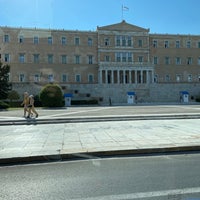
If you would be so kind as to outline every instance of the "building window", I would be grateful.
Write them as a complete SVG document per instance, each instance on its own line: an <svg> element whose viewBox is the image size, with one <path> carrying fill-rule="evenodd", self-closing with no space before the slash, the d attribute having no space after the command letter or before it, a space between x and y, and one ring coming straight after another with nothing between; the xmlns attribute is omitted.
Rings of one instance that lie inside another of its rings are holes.
<svg viewBox="0 0 200 200"><path fill-rule="evenodd" d="M168 82L170 82L170 75L166 75L165 77L165 81Z"/></svg>
<svg viewBox="0 0 200 200"><path fill-rule="evenodd" d="M156 64L154 65L158 64L158 57L153 57L153 64Z"/></svg>
<svg viewBox="0 0 200 200"><path fill-rule="evenodd" d="M24 42L24 38L21 34L19 37L19 43L23 43Z"/></svg>
<svg viewBox="0 0 200 200"><path fill-rule="evenodd" d="M164 47L167 48L169 48L169 41L165 41L164 43Z"/></svg>
<svg viewBox="0 0 200 200"><path fill-rule="evenodd" d="M129 52L128 55L128 62L133 62L132 56L133 58L132 53Z"/></svg>
<svg viewBox="0 0 200 200"><path fill-rule="evenodd" d="M123 53L119 52L117 53L115 53L115 61L118 62L133 62L133 54L130 52L121 52ZM141 63L142 61L143 63L143 58L141 55L141 58L138 57L138 62L139 60L139 59L142 60Z"/></svg>
<svg viewBox="0 0 200 200"><path fill-rule="evenodd" d="M187 65L191 65L192 63L192 59L193 58L189 57L187 59Z"/></svg>
<svg viewBox="0 0 200 200"><path fill-rule="evenodd" d="M53 42L53 38L52 37L48 37L48 43L50 46Z"/></svg>
<svg viewBox="0 0 200 200"><path fill-rule="evenodd" d="M88 77L88 81L89 83L93 83L94 81L94 76L91 74L89 74Z"/></svg>
<svg viewBox="0 0 200 200"><path fill-rule="evenodd" d="M121 55L118 51L118 53L116 53L116 62L121 62Z"/></svg>
<svg viewBox="0 0 200 200"><path fill-rule="evenodd" d="M19 74L19 82L25 82L25 75L23 74Z"/></svg>
<svg viewBox="0 0 200 200"><path fill-rule="evenodd" d="M141 47L143 46L143 42L140 38L140 40L138 40L138 46Z"/></svg>
<svg viewBox="0 0 200 200"><path fill-rule="evenodd" d="M116 36L116 46L120 46L120 36Z"/></svg>
<svg viewBox="0 0 200 200"><path fill-rule="evenodd" d="M34 54L33 57L33 62L35 63L39 63L39 54Z"/></svg>
<svg viewBox="0 0 200 200"><path fill-rule="evenodd" d="M188 82L191 82L192 80L192 75L188 75Z"/></svg>
<svg viewBox="0 0 200 200"><path fill-rule="evenodd" d="M128 36L127 38L127 42L129 47L133 45L132 44L131 36Z"/></svg>
<svg viewBox="0 0 200 200"><path fill-rule="evenodd" d="M82 82L81 81L81 75L80 74L76 74L75 77L75 81L78 83Z"/></svg>
<svg viewBox="0 0 200 200"><path fill-rule="evenodd" d="M34 44L39 44L39 37L38 36L34 36L33 41Z"/></svg>
<svg viewBox="0 0 200 200"><path fill-rule="evenodd" d="M105 58L105 62L110 62L110 56L106 55Z"/></svg>
<svg viewBox="0 0 200 200"><path fill-rule="evenodd" d="M176 65L180 65L181 63L181 58L180 57L176 57L176 61L175 59Z"/></svg>
<svg viewBox="0 0 200 200"><path fill-rule="evenodd" d="M200 56L198 59L198 65L200 65Z"/></svg>
<svg viewBox="0 0 200 200"><path fill-rule="evenodd" d="M40 75L39 74L35 74L34 77L34 82L40 82Z"/></svg>
<svg viewBox="0 0 200 200"><path fill-rule="evenodd" d="M153 47L156 48L157 48L157 40L153 40Z"/></svg>
<svg viewBox="0 0 200 200"><path fill-rule="evenodd" d="M139 56L138 58L138 62L142 63L143 61L143 56Z"/></svg>
<svg viewBox="0 0 200 200"><path fill-rule="evenodd" d="M61 81L63 82L67 82L68 80L67 74L62 74L61 80L62 79Z"/></svg>
<svg viewBox="0 0 200 200"><path fill-rule="evenodd" d="M186 43L186 47L189 48L191 47L191 41L187 41Z"/></svg>
<svg viewBox="0 0 200 200"><path fill-rule="evenodd" d="M198 48L200 48L200 42L198 42Z"/></svg>
<svg viewBox="0 0 200 200"><path fill-rule="evenodd" d="M169 57L165 57L165 64L168 65L170 64L170 58Z"/></svg>
<svg viewBox="0 0 200 200"><path fill-rule="evenodd" d="M126 62L127 61L126 58L126 53L124 51L122 54L122 62Z"/></svg>
<svg viewBox="0 0 200 200"><path fill-rule="evenodd" d="M110 44L109 38L105 38L104 41L105 46L109 46Z"/></svg>
<svg viewBox="0 0 200 200"><path fill-rule="evenodd" d="M80 57L81 56L77 55L75 57L75 64L80 64Z"/></svg>
<svg viewBox="0 0 200 200"><path fill-rule="evenodd" d="M62 45L66 45L67 44L67 40L66 37L63 36L61 39L61 43Z"/></svg>
<svg viewBox="0 0 200 200"><path fill-rule="evenodd" d="M53 56L54 55L50 54L48 56L48 64L52 64L53 62Z"/></svg>
<svg viewBox="0 0 200 200"><path fill-rule="evenodd" d="M126 37L124 36L122 36L122 46L126 46Z"/></svg>
<svg viewBox="0 0 200 200"><path fill-rule="evenodd" d="M180 48L180 41L177 40L176 43L176 48Z"/></svg>
<svg viewBox="0 0 200 200"><path fill-rule="evenodd" d="M61 58L61 63L63 64L67 64L67 56L66 55L62 55Z"/></svg>
<svg viewBox="0 0 200 200"><path fill-rule="evenodd" d="M4 35L4 41L5 43L9 43L10 41L9 35Z"/></svg>
<svg viewBox="0 0 200 200"><path fill-rule="evenodd" d="M93 57L94 56L90 55L88 57L88 64L93 64Z"/></svg>
<svg viewBox="0 0 200 200"><path fill-rule="evenodd" d="M48 77L48 82L52 83L54 81L54 77L53 74L49 74Z"/></svg>
<svg viewBox="0 0 200 200"><path fill-rule="evenodd" d="M79 37L75 37L74 41L76 46L80 45L80 38Z"/></svg>
<svg viewBox="0 0 200 200"><path fill-rule="evenodd" d="M93 45L93 41L92 38L88 38L88 46L92 46Z"/></svg>
<svg viewBox="0 0 200 200"><path fill-rule="evenodd" d="M20 63L24 63L25 61L25 54L19 54L19 61Z"/></svg>
<svg viewBox="0 0 200 200"><path fill-rule="evenodd" d="M6 62L10 62L10 55L9 54L5 54L4 61Z"/></svg>
<svg viewBox="0 0 200 200"><path fill-rule="evenodd" d="M200 82L200 74L198 77L198 81Z"/></svg>
<svg viewBox="0 0 200 200"><path fill-rule="evenodd" d="M176 81L179 82L181 81L181 76L180 75L176 75Z"/></svg>
<svg viewBox="0 0 200 200"><path fill-rule="evenodd" d="M128 47L132 46L132 40L131 36L124 36L126 35L118 36L120 35L116 36L115 40L116 42L116 46L128 46Z"/></svg>

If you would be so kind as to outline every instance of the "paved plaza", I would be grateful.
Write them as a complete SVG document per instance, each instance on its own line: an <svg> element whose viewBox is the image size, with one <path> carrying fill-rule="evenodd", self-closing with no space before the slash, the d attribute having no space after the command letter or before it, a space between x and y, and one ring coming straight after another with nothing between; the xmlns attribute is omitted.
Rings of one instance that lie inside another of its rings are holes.
<svg viewBox="0 0 200 200"><path fill-rule="evenodd" d="M34 119L35 123L27 123L27 120L22 117L23 113L23 109L19 109L8 111L0 111L0 163L24 161L49 160L54 159L61 160L68 157L74 157L78 156L86 157L92 155L96 156L103 155L121 154L121 152L134 153L146 153L172 151L181 151L200 150L200 114L200 105L152 105L150 106L140 106L96 107L71 107L63 109L44 109L38 108L39 115L39 119ZM63 119L74 119L79 118L85 119L90 118L97 119L92 122L88 121L70 122L54 123L54 120ZM24 122L20 125L1 125L4 122L13 122L17 121ZM145 116L166 116L167 118L157 119L155 120L150 118L146 121ZM140 116L137 119L123 120L126 116ZM45 119L49 119L49 123L39 123ZM171 120L170 116L177 116ZM104 120L97 120L103 118Z"/></svg>

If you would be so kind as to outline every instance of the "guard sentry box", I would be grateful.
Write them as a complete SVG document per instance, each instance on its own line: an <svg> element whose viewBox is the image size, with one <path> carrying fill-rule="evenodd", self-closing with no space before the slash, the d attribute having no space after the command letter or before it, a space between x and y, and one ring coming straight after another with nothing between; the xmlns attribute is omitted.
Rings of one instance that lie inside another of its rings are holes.
<svg viewBox="0 0 200 200"><path fill-rule="evenodd" d="M135 92L127 92L127 103L130 104L134 104L135 102Z"/></svg>
<svg viewBox="0 0 200 200"><path fill-rule="evenodd" d="M70 93L66 93L65 95L64 93L65 105L66 107L71 106L71 99L73 95Z"/></svg>
<svg viewBox="0 0 200 200"><path fill-rule="evenodd" d="M180 91L180 102L183 103L188 103L189 101L189 93L186 91Z"/></svg>

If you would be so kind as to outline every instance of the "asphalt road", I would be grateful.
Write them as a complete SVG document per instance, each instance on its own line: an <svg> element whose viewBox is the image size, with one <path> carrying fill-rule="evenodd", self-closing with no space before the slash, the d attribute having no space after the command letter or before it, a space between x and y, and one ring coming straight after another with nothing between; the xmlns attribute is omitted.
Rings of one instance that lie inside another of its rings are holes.
<svg viewBox="0 0 200 200"><path fill-rule="evenodd" d="M0 200L27 200L31 199L44 200L74 199L79 200L109 200L113 199L122 200L140 199L147 200L196 200L200 199L200 175L199 171L200 161L200 154L186 154L182 155L172 155L140 157L131 157L103 159L94 159L78 161L52 163L44 164L18 166L4 167L0 168Z"/></svg>

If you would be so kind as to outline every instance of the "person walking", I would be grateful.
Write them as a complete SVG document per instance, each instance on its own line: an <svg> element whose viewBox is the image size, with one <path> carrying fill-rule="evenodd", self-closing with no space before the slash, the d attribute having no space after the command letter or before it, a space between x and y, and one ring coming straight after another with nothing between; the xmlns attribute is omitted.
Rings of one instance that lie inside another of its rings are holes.
<svg viewBox="0 0 200 200"><path fill-rule="evenodd" d="M29 113L28 104L29 106L29 96L28 92L24 92L24 96L23 101L21 105L24 106L24 117L26 117L26 112Z"/></svg>
<svg viewBox="0 0 200 200"><path fill-rule="evenodd" d="M30 118L31 113L34 113L36 116L37 119L38 115L38 114L36 110L35 111L34 102L34 97L35 96L31 95L29 97L29 102L28 109L29 107L28 111L29 109L29 113L27 117L28 118Z"/></svg>

